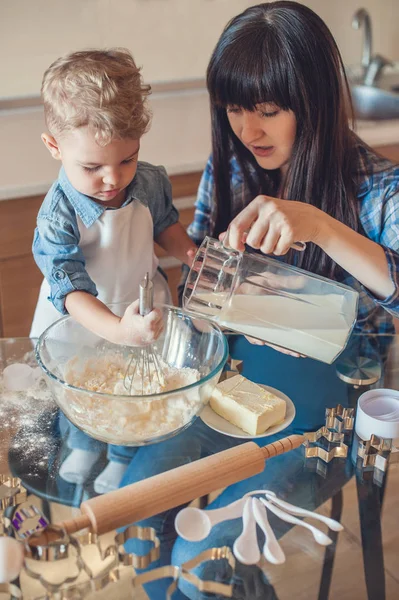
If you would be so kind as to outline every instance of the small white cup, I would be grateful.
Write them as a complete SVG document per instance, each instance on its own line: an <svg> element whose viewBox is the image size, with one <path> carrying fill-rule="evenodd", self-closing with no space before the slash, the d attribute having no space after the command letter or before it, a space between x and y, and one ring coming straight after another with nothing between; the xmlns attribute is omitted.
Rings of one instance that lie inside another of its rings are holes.
<svg viewBox="0 0 399 600"><path fill-rule="evenodd" d="M366 392L361 395L358 400L355 426L355 430L358 436L363 440L369 440L373 434L383 438L390 439L399 438L399 391L388 389L374 389Z"/></svg>

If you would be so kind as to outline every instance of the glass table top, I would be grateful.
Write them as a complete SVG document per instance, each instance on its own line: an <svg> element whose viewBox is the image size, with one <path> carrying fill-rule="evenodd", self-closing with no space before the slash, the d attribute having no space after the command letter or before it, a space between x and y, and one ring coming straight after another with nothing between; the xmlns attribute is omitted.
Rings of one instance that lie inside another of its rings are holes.
<svg viewBox="0 0 399 600"><path fill-rule="evenodd" d="M232 549L244 526L241 517L216 524L204 540L188 542L177 535L174 523L181 506L138 523L140 527L115 541L116 531L101 537L102 549L111 548L110 555L103 563L95 541L75 534L79 544L72 545L69 558L52 562L28 560L14 588L0 587L0 598L16 597L31 598L101 598L112 593L115 598L155 599L174 598L301 599L379 600L399 598L398 556L399 550L399 465L396 452L380 452L382 468L366 466L358 455L359 442L352 430L346 430L343 442L347 448L347 456L326 462L319 458L307 458L304 446L267 460L261 473L195 500L192 506L210 510L222 508L258 489L257 498L266 497L262 492L269 490L285 501L341 522L344 528L339 534L313 518L305 519L329 536L332 541L327 547L318 544L312 532L297 524L286 523L268 508L269 522L285 556L284 564L271 564L262 553L265 539L258 526L256 540L261 556L255 565L245 565L234 557ZM58 408L38 370L34 371L30 387L21 391L10 391L3 377L4 368L15 363L24 363L36 370L35 341L27 338L0 339L0 477L1 534L19 537L45 521L57 524L80 515L80 504L96 496L96 482L112 458L112 450L104 444L88 442L79 445L81 482L71 484L61 467L74 448L72 429ZM230 354L234 365L242 361L243 374L250 379L279 389L295 403L296 417L287 430L255 440L261 447L288 435L315 431L325 424L325 411L338 406L354 408L361 393L374 388L399 389L399 335L353 335L347 348L334 364L327 365L308 359L290 357L269 348L259 348L234 335L230 341ZM124 486L248 442L213 431L198 418L187 430L162 443L128 449L120 472ZM20 495L6 508L10 485L24 487L27 497ZM340 442L330 442L323 437L311 446L329 451L340 446ZM96 565L73 574L79 561L90 554L83 565ZM149 562L158 553L148 554L159 543L159 558ZM59 585L68 576L70 582Z"/></svg>

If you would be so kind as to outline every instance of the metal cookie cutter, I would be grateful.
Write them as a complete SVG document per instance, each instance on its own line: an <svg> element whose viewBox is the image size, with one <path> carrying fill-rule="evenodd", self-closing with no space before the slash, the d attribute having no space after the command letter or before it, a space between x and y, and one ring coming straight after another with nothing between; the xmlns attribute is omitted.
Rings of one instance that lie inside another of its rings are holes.
<svg viewBox="0 0 399 600"><path fill-rule="evenodd" d="M31 577L38 580L41 584L48 592L53 593L58 591L60 587L76 581L84 568L84 564L81 558L81 548L79 543L71 536L67 535L63 529L57 526L50 525L44 530L35 532L25 541L25 572ZM76 569L74 573L70 573L70 567L64 571L69 573L64 579L55 583L48 581L45 574L34 570L33 566L34 561L53 562L71 558L70 552L73 547L75 556L73 557Z"/></svg>
<svg viewBox="0 0 399 600"><path fill-rule="evenodd" d="M328 463L335 458L347 458L348 447L344 443L340 443L340 445L327 450L319 446L310 447L309 442L305 440L304 444L305 448L305 454L306 458L320 458L323 462Z"/></svg>
<svg viewBox="0 0 399 600"><path fill-rule="evenodd" d="M115 583L120 580L120 576L119 569L117 568L109 572L103 573L89 580L69 586L67 588L58 590L55 595L56 600L84 600L89 593L101 591L110 584ZM42 600L47 600L47 597Z"/></svg>
<svg viewBox="0 0 399 600"><path fill-rule="evenodd" d="M148 527L144 527L133 525L123 531L115 536L115 543L118 549L119 561L125 566L132 566L136 569L145 569L153 562L159 558L160 554L160 541L156 534L155 529ZM123 547L124 543L133 538L145 541L151 541L154 545L148 553L144 555L138 555L126 552Z"/></svg>
<svg viewBox="0 0 399 600"><path fill-rule="evenodd" d="M347 431L352 431L354 426L354 422L355 408L344 408L340 403L334 408L327 408L325 413L326 419L325 426L329 429L335 430L340 433Z"/></svg>
<svg viewBox="0 0 399 600"><path fill-rule="evenodd" d="M330 431L325 425L315 432L306 433L305 436L308 443L315 443L324 437L328 442L333 443L338 443L342 442L344 438L344 434L332 431Z"/></svg>
<svg viewBox="0 0 399 600"><path fill-rule="evenodd" d="M178 585L178 581L182 579L193 585L202 593L217 594L229 598L233 598L233 585L212 581L204 581L190 571L202 563L211 560L227 560L228 564L233 572L235 567L235 558L230 548L226 547L208 549L197 556L178 567L173 565L162 567L137 575L133 579L133 587L141 586L146 583L165 578L173 578L174 580L167 590L167 600L172 600L172 596Z"/></svg>
<svg viewBox="0 0 399 600"><path fill-rule="evenodd" d="M18 538L22 540L27 538L32 535L36 531L41 530L50 524L46 518L36 506L30 505L32 506L16 509L11 520L11 525Z"/></svg>
<svg viewBox="0 0 399 600"><path fill-rule="evenodd" d="M381 438L373 434L370 439L366 441L358 438L357 456L362 459L362 466L365 467L372 466L382 471L386 471L389 462L397 462L399 459L399 451L394 447L391 439L387 439Z"/></svg>
<svg viewBox="0 0 399 600"><path fill-rule="evenodd" d="M323 462L328 463L334 458L347 458L348 446L344 443L345 431L349 431L353 429L354 415L354 409L346 409L339 404L333 408L327 408L325 412L326 421L324 426L315 432L305 433L306 440L303 445L305 446L305 458L317 458L322 460ZM325 439L327 443L327 448L320 445L310 445L317 444L321 439Z"/></svg>
<svg viewBox="0 0 399 600"><path fill-rule="evenodd" d="M12 477L0 474L0 513L4 511L10 507L15 506L25 501L27 497L27 491L22 485L20 479L16 477Z"/></svg>

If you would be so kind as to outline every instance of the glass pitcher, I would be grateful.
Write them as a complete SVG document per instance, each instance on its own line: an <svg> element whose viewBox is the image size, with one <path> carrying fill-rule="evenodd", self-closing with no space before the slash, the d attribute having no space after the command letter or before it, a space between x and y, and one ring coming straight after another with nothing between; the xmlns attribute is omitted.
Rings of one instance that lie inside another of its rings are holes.
<svg viewBox="0 0 399 600"><path fill-rule="evenodd" d="M186 282L183 298L183 306L186 311L196 316L210 319L223 328L258 339L321 361L331 364L344 349L356 321L359 293L347 286L259 254L235 251L225 247L221 241L207 237L198 250Z"/></svg>

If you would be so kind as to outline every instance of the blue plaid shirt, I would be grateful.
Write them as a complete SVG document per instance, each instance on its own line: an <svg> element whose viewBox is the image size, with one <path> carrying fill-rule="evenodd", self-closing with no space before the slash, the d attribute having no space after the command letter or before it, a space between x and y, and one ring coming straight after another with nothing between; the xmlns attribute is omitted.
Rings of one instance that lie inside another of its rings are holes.
<svg viewBox="0 0 399 600"><path fill-rule="evenodd" d="M350 286L359 292L359 309L356 329L366 332L383 334L394 332L392 316L399 317L399 168L359 145L358 192L358 202L360 222L367 236L376 243L380 244L385 251L391 278L396 288L391 296L383 300L377 298L351 275L341 269L337 270L336 280ZM195 208L194 220L188 228L188 233L195 243L200 244L206 236L210 234L214 226L213 213L215 195L212 157L210 157L205 168L199 187ZM249 190L245 187L243 175L236 159L232 158L231 164L233 215L238 214L253 198Z"/></svg>

